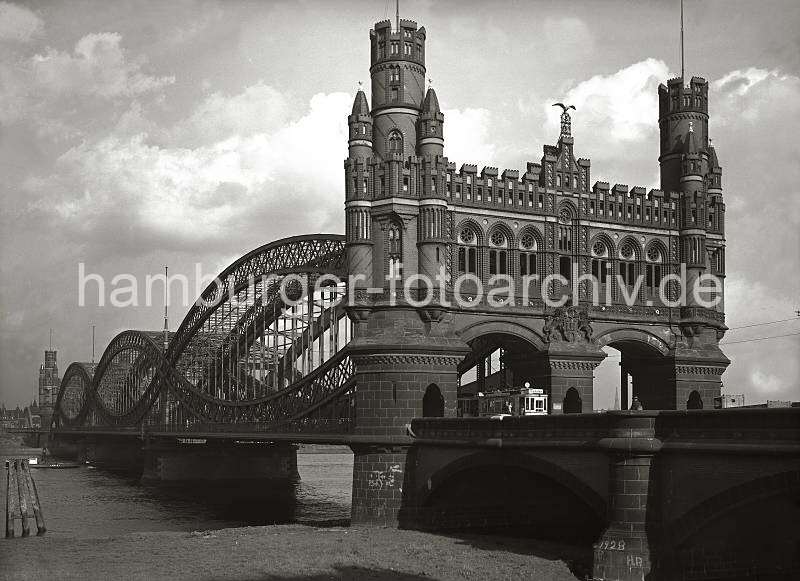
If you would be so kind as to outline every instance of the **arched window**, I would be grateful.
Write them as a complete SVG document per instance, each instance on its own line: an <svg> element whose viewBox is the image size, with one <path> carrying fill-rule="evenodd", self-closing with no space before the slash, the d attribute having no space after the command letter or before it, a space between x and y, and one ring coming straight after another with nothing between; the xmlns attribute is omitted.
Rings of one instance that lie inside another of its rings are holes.
<svg viewBox="0 0 800 581"><path fill-rule="evenodd" d="M662 281L663 273L662 265L663 259L663 254L661 249L656 245L651 245L646 251L645 282L647 292L651 294L656 294Z"/></svg>
<svg viewBox="0 0 800 581"><path fill-rule="evenodd" d="M559 216L559 235L558 250L564 252L572 252L572 216L570 211L566 209L562 209Z"/></svg>
<svg viewBox="0 0 800 581"><path fill-rule="evenodd" d="M622 278L623 283L627 286L631 286L635 283L636 271L636 254L633 245L630 241L624 241L620 247L619 254L620 263L619 272Z"/></svg>
<svg viewBox="0 0 800 581"><path fill-rule="evenodd" d="M537 250L536 240L532 233L528 232L522 235L520 239L519 251L520 276L533 275L537 274L536 250Z"/></svg>
<svg viewBox="0 0 800 581"><path fill-rule="evenodd" d="M490 237L489 264L489 274L499 274L503 275L507 274L507 252L508 242L507 238L503 232L499 230L495 230Z"/></svg>
<svg viewBox="0 0 800 581"><path fill-rule="evenodd" d="M388 141L388 153L393 154L401 154L403 151L403 137L399 130L394 130L389 134Z"/></svg>
<svg viewBox="0 0 800 581"><path fill-rule="evenodd" d="M388 276L392 279L400 279L402 275L402 230L398 224L392 222L387 231L387 240Z"/></svg>
<svg viewBox="0 0 800 581"><path fill-rule="evenodd" d="M400 80L400 73L398 65L390 68L390 82L399 82Z"/></svg>
<svg viewBox="0 0 800 581"><path fill-rule="evenodd" d="M436 384L430 384L427 388L423 397L423 417L444 417L444 399L439 388Z"/></svg>
<svg viewBox="0 0 800 581"><path fill-rule="evenodd" d="M610 254L607 244L599 240L593 244L591 249L592 257L591 265L592 271L592 276L596 278L603 285L611 274L610 261Z"/></svg>
<svg viewBox="0 0 800 581"><path fill-rule="evenodd" d="M477 237L474 230L471 227L467 226L460 231L458 241L459 245L458 252L458 271L462 273L477 274Z"/></svg>
<svg viewBox="0 0 800 581"><path fill-rule="evenodd" d="M571 253L573 248L572 239L572 214L568 208L562 208L559 215L558 237L558 248L560 252L564 254ZM559 259L559 274L571 282L572 279L572 263L571 256L561 256Z"/></svg>

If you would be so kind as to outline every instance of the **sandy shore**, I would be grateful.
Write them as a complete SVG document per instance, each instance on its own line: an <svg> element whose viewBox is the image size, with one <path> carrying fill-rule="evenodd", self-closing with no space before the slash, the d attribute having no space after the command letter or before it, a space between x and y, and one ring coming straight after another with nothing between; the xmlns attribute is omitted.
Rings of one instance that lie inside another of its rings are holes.
<svg viewBox="0 0 800 581"><path fill-rule="evenodd" d="M572 581L583 578L591 561L590 549L580 549L541 541L477 535L439 535L386 528L326 528L298 525L277 525L273 526L232 528L210 531L136 533L75 539L56 535L8 539L0 538L0 579L5 580L185 580L296 580L321 581L325 579L406 581L423 580L500 580L531 579L539 581ZM0 456L27 455L16 436L0 433Z"/></svg>
<svg viewBox="0 0 800 581"><path fill-rule="evenodd" d="M66 579L127 580L182 579L191 580L320 580L327 579L408 581L417 580L487 580L534 579L538 581L580 579L585 571L572 565L578 576L557 555L571 554L575 561L586 561L587 555L582 552L539 541L473 535L445 536L383 528L319 528L297 525L238 528L189 533L148 533L77 540L44 536L0 540L0 578L11 580Z"/></svg>

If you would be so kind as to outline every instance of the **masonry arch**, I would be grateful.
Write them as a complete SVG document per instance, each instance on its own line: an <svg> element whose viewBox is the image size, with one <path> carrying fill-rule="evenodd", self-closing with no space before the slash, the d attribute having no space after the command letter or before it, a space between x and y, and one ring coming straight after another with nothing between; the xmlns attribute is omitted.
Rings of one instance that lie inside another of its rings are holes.
<svg viewBox="0 0 800 581"><path fill-rule="evenodd" d="M596 375L607 380L611 377L618 377L610 385L596 384L595 390L607 390L613 393L613 406L627 410L633 397L637 397L645 409L675 409L674 389L670 390L667 385L672 369L671 351L666 339L648 330L628 327L610 329L600 333L595 337L598 347L602 348L609 356L601 365L607 369L598 368ZM616 366L613 372L607 368Z"/></svg>
<svg viewBox="0 0 800 581"><path fill-rule="evenodd" d="M508 534L574 542L592 542L598 538L604 527L606 504L599 494L573 474L557 465L534 455L496 451L482 451L468 455L440 468L423 483L417 493L421 509L422 523L427 527L441 530L498 531Z"/></svg>
<svg viewBox="0 0 800 581"><path fill-rule="evenodd" d="M531 362L535 354L543 348L543 342L537 334L520 324L507 321L489 321L475 324L462 331L461 337L472 348L458 367L459 378L458 411L460 416L476 416L489 411L480 409L479 399L489 392L499 392L522 387L527 383L530 387L534 380ZM509 412L504 405L503 413Z"/></svg>
<svg viewBox="0 0 800 581"><path fill-rule="evenodd" d="M668 557L662 565L670 579L691 566L693 555L699 553L720 559L731 572L740 571L740 578L748 578L754 563L770 562L775 571L790 571L792 566L796 566L795 548L800 544L800 530L795 524L800 521L800 469L761 477L739 484L700 502L668 525L665 536L669 548ZM677 573L669 567L679 568Z"/></svg>

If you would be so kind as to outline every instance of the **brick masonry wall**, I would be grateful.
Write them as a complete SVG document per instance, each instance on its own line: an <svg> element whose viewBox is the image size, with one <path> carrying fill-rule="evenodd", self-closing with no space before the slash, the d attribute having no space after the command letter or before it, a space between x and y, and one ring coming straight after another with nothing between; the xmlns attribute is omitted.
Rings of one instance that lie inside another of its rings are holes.
<svg viewBox="0 0 800 581"><path fill-rule="evenodd" d="M361 447L353 446L354 458L351 518L353 524L373 524L393 526L398 525L398 516L402 506L405 482L411 475L406 475L407 457L407 448L401 447L390 448L367 446Z"/></svg>

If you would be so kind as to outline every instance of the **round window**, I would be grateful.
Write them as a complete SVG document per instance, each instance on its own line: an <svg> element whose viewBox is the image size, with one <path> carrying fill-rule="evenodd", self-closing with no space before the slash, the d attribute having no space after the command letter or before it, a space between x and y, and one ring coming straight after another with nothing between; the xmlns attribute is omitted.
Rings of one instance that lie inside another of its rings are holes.
<svg viewBox="0 0 800 581"><path fill-rule="evenodd" d="M475 239L475 235L472 229L468 228L463 228L459 236L461 242L465 244L469 244L473 243Z"/></svg>
<svg viewBox="0 0 800 581"><path fill-rule="evenodd" d="M506 239L503 233L499 231L495 231L490 237L491 243L495 246L504 246Z"/></svg>
<svg viewBox="0 0 800 581"><path fill-rule="evenodd" d="M523 249L530 250L535 247L535 240L532 234L526 232L521 238L521 245Z"/></svg>
<svg viewBox="0 0 800 581"><path fill-rule="evenodd" d="M621 257L628 260L633 259L634 255L634 250L631 244L626 242L622 245L620 249L620 253Z"/></svg>

